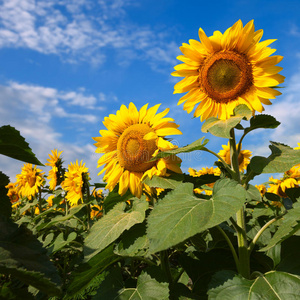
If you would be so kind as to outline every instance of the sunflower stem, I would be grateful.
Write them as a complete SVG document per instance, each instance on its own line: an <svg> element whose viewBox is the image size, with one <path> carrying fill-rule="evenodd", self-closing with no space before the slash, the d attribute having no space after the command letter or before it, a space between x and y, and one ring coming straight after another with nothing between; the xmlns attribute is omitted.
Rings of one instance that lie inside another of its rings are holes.
<svg viewBox="0 0 300 300"><path fill-rule="evenodd" d="M170 266L168 256L167 250L160 252L161 268L163 272L166 276L169 283L169 288L171 288L173 284L173 280L172 275L170 270Z"/></svg>
<svg viewBox="0 0 300 300"><path fill-rule="evenodd" d="M244 277L248 279L250 278L250 265L248 248L248 244L246 234L246 228L245 219L244 206L236 214L236 222L239 229L237 232L238 243L239 263L239 267L238 269L240 274ZM231 137L229 141L230 143L231 165L234 172L233 177L239 184L241 184L240 171L239 172L238 154L236 145L235 134L234 129L231 129L230 134Z"/></svg>
<svg viewBox="0 0 300 300"><path fill-rule="evenodd" d="M221 233L224 237L226 241L228 244L233 256L237 269L238 271L239 269L239 260L235 250L232 243L231 242L229 238L225 232L220 226L216 226L217 228Z"/></svg>
<svg viewBox="0 0 300 300"><path fill-rule="evenodd" d="M228 165L223 159L223 158L213 151L210 150L205 147L202 150L210 153L217 157L221 162L225 168L231 175L232 176L233 176L233 172L231 168Z"/></svg>

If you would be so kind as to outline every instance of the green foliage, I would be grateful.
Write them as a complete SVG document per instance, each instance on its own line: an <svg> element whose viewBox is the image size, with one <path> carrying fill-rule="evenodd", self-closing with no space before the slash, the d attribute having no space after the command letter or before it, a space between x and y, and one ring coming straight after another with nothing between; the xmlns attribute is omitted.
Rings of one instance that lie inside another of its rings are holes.
<svg viewBox="0 0 300 300"><path fill-rule="evenodd" d="M118 256L113 253L113 245L110 245L102 251L96 255L92 257L89 261L81 264L75 271L72 276L72 278L67 290L67 297L72 297L78 293L83 292L97 275L98 275L108 267L120 259Z"/></svg>
<svg viewBox="0 0 300 300"><path fill-rule="evenodd" d="M12 210L12 206L9 198L7 195L7 189L4 187L9 184L9 178L4 174L0 171L0 204L1 206L0 215L7 217L5 218L10 218Z"/></svg>
<svg viewBox="0 0 300 300"><path fill-rule="evenodd" d="M120 291L118 297L114 299L125 300L131 299L134 300L155 300L159 299L164 300L169 300L169 294L168 283L161 283L157 281L145 272L140 275L137 280L137 284L136 288L125 288Z"/></svg>
<svg viewBox="0 0 300 300"><path fill-rule="evenodd" d="M168 156L172 155L176 155L182 153L186 153L198 150L202 150L206 147L204 146L210 141L207 139L204 140L204 136L196 141L186 146L171 150L169 150L162 152L158 153L155 157L151 159L151 161Z"/></svg>
<svg viewBox="0 0 300 300"><path fill-rule="evenodd" d="M27 284L35 287L48 295L57 296L60 294L60 279L56 269L50 261L48 256L46 255L46 251L41 244L31 232L23 226L19 227L11 221L5 219L0 216L0 273L10 275L17 278Z"/></svg>
<svg viewBox="0 0 300 300"><path fill-rule="evenodd" d="M150 253L154 253L176 245L198 233L217 225L228 219L242 207L246 197L246 193L242 186L231 180L227 179L223 179L216 182L213 189L213 196L211 200L200 199L193 194L193 185L189 183L184 183L171 192L156 206L155 206L148 219L148 228L147 232L150 244L149 249Z"/></svg>
<svg viewBox="0 0 300 300"><path fill-rule="evenodd" d="M202 126L202 131L205 132L209 132L214 135L219 137L226 138L230 138L230 132L234 127L238 125L243 118L249 119L251 117L252 113L252 112L246 105L242 104L243 105L240 105L234 109L234 116L226 120L221 120L215 117L211 117L206 120Z"/></svg>
<svg viewBox="0 0 300 300"><path fill-rule="evenodd" d="M271 142L270 148L273 153L267 158L259 156L255 156L252 158L248 167L256 174L267 173L283 173L291 168L295 165L300 163L300 150L296 150L286 145L274 142Z"/></svg>
<svg viewBox="0 0 300 300"><path fill-rule="evenodd" d="M131 228L135 224L144 222L145 216L145 212L148 207L148 203L143 199L141 200L135 200L132 208L128 212L124 212L126 205L125 203L119 203L106 215L94 224L85 240L85 248L84 250L86 262L118 238L124 230Z"/></svg>
<svg viewBox="0 0 300 300"><path fill-rule="evenodd" d="M8 125L0 127L0 154L19 160L37 165L43 165L36 157L33 153L29 145L25 140L20 134L20 132L13 127Z"/></svg>
<svg viewBox="0 0 300 300"><path fill-rule="evenodd" d="M273 129L278 127L280 124L280 122L278 121L272 116L264 114L260 114L262 115L257 115L251 118L250 121L250 127L245 128L245 133L248 133L253 130L261 128L269 129Z"/></svg>
<svg viewBox="0 0 300 300"><path fill-rule="evenodd" d="M300 228L300 222L299 218L300 214L300 202L298 202L294 204L293 208L289 210L285 216L283 217L277 230L273 237L270 241L267 246L261 249L261 251L265 251L269 249L275 245L283 241L297 232Z"/></svg>
<svg viewBox="0 0 300 300"><path fill-rule="evenodd" d="M299 295L300 281L300 277L298 276L282 272L271 271L265 274L262 274L254 280L248 280L240 276L228 271L221 271L215 275L211 284L211 288L208 292L209 297L207 298L210 300L220 299L225 300L231 300L240 299L243 297L252 300L268 299L269 300L284 300L297 299Z"/></svg>

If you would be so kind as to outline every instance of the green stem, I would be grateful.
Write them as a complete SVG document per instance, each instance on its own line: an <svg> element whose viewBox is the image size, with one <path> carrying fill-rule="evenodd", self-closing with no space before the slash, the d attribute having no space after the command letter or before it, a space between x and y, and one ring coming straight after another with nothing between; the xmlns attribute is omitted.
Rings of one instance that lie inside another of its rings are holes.
<svg viewBox="0 0 300 300"><path fill-rule="evenodd" d="M170 290L173 284L173 281L172 274L171 274L169 262L168 255L167 251L165 250L160 252L161 268L164 273L166 276L169 283L169 286Z"/></svg>
<svg viewBox="0 0 300 300"><path fill-rule="evenodd" d="M237 269L238 271L239 269L239 259L233 246L229 238L222 228L220 226L216 226L217 228L221 233L227 242L233 255L234 259Z"/></svg>
<svg viewBox="0 0 300 300"><path fill-rule="evenodd" d="M240 230L237 230L238 245L239 259L239 271L242 276L248 279L250 278L250 265L248 248L248 244L246 234L246 228L245 219L244 206L236 213L236 223ZM231 129L230 134L231 138L230 143L231 165L234 172L233 178L239 183L241 182L238 159L238 152L237 152L235 136L234 129Z"/></svg>
<svg viewBox="0 0 300 300"><path fill-rule="evenodd" d="M233 171L232 170L225 161L224 161L222 157L221 157L216 153L215 152L208 149L204 147L202 150L210 153L217 157L222 163L226 170L232 175L233 175Z"/></svg>
<svg viewBox="0 0 300 300"><path fill-rule="evenodd" d="M39 212L41 215L42 211L42 192L41 188L37 189L39 190L39 194L38 203Z"/></svg>
<svg viewBox="0 0 300 300"><path fill-rule="evenodd" d="M283 214L274 218L265 224L257 233L250 244L248 248L249 254L251 253L257 241L264 231L272 224L283 217L286 213Z"/></svg>

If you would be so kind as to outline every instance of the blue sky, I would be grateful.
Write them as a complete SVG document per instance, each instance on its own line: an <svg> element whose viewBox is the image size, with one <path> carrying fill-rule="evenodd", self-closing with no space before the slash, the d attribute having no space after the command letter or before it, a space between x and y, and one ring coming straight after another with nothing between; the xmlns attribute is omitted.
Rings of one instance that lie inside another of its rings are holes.
<svg viewBox="0 0 300 300"><path fill-rule="evenodd" d="M56 148L62 151L66 167L71 161L83 160L90 171L93 182L99 182L97 163L99 156L95 151L91 137L99 135L99 129L105 129L102 123L104 117L116 112L122 104L128 105L131 100L139 108L147 102L151 106L162 102L161 111L170 106L170 115L179 124L183 135L174 137L176 145L184 146L203 136L211 140L207 147L218 152L227 141L201 132L201 122L185 112L177 103L180 95L173 95L173 86L179 80L169 75L177 63L176 56L180 54L179 46L190 39L198 39L199 26L210 36L215 29L223 32L240 18L245 24L254 18L255 29L264 29L263 40L273 38L279 39L271 45L285 59L279 64L285 69L280 73L286 77L282 96L273 101L273 105L266 107L265 113L274 115L282 124L278 129L255 132L244 141L243 148L251 150L254 155L269 155L269 140L283 142L295 148L300 139L299 122L300 108L299 102L300 96L300 0L278 1L217 1L99 0L0 0L0 115L1 125L9 124L17 128L26 139L39 160L45 163L51 150ZM215 158L206 153L196 152L182 157L184 172L190 167L198 169L213 164ZM11 176L12 182L23 164L6 157L0 157L1 170ZM43 169L48 173L48 167Z"/></svg>

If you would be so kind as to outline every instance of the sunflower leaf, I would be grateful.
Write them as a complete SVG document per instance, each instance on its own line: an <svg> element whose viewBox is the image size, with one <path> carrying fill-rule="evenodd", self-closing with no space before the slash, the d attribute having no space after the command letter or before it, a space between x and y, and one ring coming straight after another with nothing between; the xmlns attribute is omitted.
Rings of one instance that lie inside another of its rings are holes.
<svg viewBox="0 0 300 300"><path fill-rule="evenodd" d="M113 245L110 245L92 258L92 259L87 262L80 264L78 268L73 272L70 284L68 285L67 294L67 298L74 299L73 296L81 292L83 292L94 279L94 278L102 272L108 267L119 260L121 258L113 253Z"/></svg>
<svg viewBox="0 0 300 300"><path fill-rule="evenodd" d="M208 291L208 299L211 300L221 299L226 300L241 299L241 297L247 299L264 299L259 295L265 295L268 290L266 299L275 300L282 300L297 299L299 295L298 292L300 288L300 278L299 276L283 272L273 271L263 274L262 274L254 280L248 280L239 275L235 274L231 271L220 271L214 275L210 285L211 287Z"/></svg>
<svg viewBox="0 0 300 300"><path fill-rule="evenodd" d="M253 130L260 128L272 129L277 128L280 124L280 122L276 120L273 116L264 114L260 114L262 115L257 115L252 117L250 120L250 127L245 128L245 133L248 133Z"/></svg>
<svg viewBox="0 0 300 300"><path fill-rule="evenodd" d="M25 162L43 166L43 165L36 157L29 146L29 145L21 135L20 132L13 127L8 125L0 127L0 153L9 157Z"/></svg>
<svg viewBox="0 0 300 300"><path fill-rule="evenodd" d="M157 160L157 159L172 155L176 155L180 153L184 153L191 152L197 150L202 150L209 141L210 140L206 139L204 140L205 137L203 137L186 146L171 150L160 152L154 157L149 161L152 161Z"/></svg>
<svg viewBox="0 0 300 300"><path fill-rule="evenodd" d="M300 230L300 222L299 218L300 212L300 202L295 202L292 209L288 210L287 214L281 219L281 222L277 230L272 238L269 242L267 246L259 250L261 251L265 251L271 248L277 244L282 242Z"/></svg>
<svg viewBox="0 0 300 300"><path fill-rule="evenodd" d="M119 295L117 299L124 300L128 299L147 300L153 300L158 299L165 300L169 299L169 292L168 283L164 282L159 282L155 279L145 272L143 272L138 278L136 288L124 288L119 291Z"/></svg>
<svg viewBox="0 0 300 300"><path fill-rule="evenodd" d="M1 206L0 215L4 215L5 217L10 218L12 209L11 203L9 198L7 195L8 190L4 187L9 184L9 177L0 171L0 204Z"/></svg>
<svg viewBox="0 0 300 300"><path fill-rule="evenodd" d="M119 203L111 210L93 225L90 231L85 240L84 249L85 261L91 260L90 259L105 248L110 244L116 240L124 231L130 229L133 225L144 222L145 216L145 212L148 207L148 202L143 199L133 201L133 206L131 210L127 212L124 212L126 205L125 203Z"/></svg>
<svg viewBox="0 0 300 300"><path fill-rule="evenodd" d="M282 173L288 170L294 166L300 163L300 150L296 150L286 145L279 143L270 141L271 145L269 147L273 153L268 157L255 156L252 158L248 167L256 174L267 173Z"/></svg>
<svg viewBox="0 0 300 300"><path fill-rule="evenodd" d="M215 184L213 188L213 197L209 200L201 199L193 195L193 184L189 183L183 183L174 190L168 193L153 209L148 218L148 224L147 233L149 240L149 252L152 253L167 249L180 243L196 234L219 224L228 219L241 208L246 198L246 192L244 188L235 181L228 179L220 179Z"/></svg>
<svg viewBox="0 0 300 300"><path fill-rule="evenodd" d="M233 116L226 120L222 120L215 117L211 117L207 119L204 123L202 127L202 131L205 132L209 132L214 135L220 137L226 138L230 138L230 133L231 129L237 126L243 118L247 119L251 117L252 113L251 110L245 105L244 104L237 106L234 110L234 116Z"/></svg>
<svg viewBox="0 0 300 300"><path fill-rule="evenodd" d="M0 216L0 273L10 275L29 285L30 285L49 295L56 296L60 296L60 279L56 269L46 254L46 250L42 246L42 245L32 233L24 226L18 227L15 223Z"/></svg>

